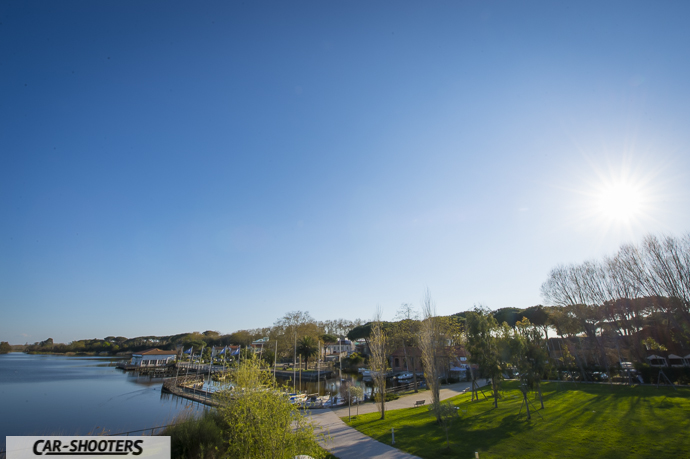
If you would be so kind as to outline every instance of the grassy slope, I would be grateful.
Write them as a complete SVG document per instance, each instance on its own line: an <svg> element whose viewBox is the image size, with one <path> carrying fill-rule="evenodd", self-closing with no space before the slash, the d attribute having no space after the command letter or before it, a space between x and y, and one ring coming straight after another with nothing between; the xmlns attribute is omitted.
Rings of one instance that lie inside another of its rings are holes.
<svg viewBox="0 0 690 459"><path fill-rule="evenodd" d="M522 402L516 381L504 382L504 391L497 410L488 399L472 403L468 394L449 399L459 408L460 417L453 422L450 432L451 450L446 449L445 434L426 407L405 409L388 412L384 421L380 421L378 413L361 415L350 424L365 434L387 444L391 442L391 427L395 428L396 447L423 458L452 457L472 458L477 450L481 459L505 457L540 458L548 457L571 458L595 457L616 458L663 458L690 457L690 391L682 389L599 385L546 383L543 387L545 409L532 414L532 419L527 422L524 407L520 419L518 415ZM536 408L540 404L531 397Z"/></svg>

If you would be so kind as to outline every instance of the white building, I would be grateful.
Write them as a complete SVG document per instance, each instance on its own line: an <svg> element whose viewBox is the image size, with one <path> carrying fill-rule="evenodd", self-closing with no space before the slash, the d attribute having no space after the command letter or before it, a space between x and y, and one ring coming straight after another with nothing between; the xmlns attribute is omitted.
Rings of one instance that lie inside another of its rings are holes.
<svg viewBox="0 0 690 459"><path fill-rule="evenodd" d="M251 343L251 347L253 350L255 354L263 353L262 352L266 346L267 350L268 348L269 338L267 337L263 337L265 338L258 339L256 340Z"/></svg>
<svg viewBox="0 0 690 459"><path fill-rule="evenodd" d="M151 349L137 353L132 354L131 364L137 366L149 367L154 366L164 366L171 362L176 360L176 351L167 351L154 348L156 349Z"/></svg>
<svg viewBox="0 0 690 459"><path fill-rule="evenodd" d="M326 355L340 355L344 357L351 355L355 351L355 347L354 343L349 340L344 339L340 339L334 343L326 344L325 349Z"/></svg>

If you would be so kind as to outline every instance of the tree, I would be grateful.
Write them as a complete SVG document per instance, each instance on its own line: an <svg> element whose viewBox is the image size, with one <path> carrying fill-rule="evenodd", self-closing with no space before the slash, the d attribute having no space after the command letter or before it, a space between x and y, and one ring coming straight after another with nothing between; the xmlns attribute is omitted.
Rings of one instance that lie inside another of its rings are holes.
<svg viewBox="0 0 690 459"><path fill-rule="evenodd" d="M353 352L347 359L348 363L352 366L360 364L364 360L362 356L358 353L357 352Z"/></svg>
<svg viewBox="0 0 690 459"><path fill-rule="evenodd" d="M308 362L309 358L317 354L319 349L317 341L310 336L305 336L299 340L297 348L297 354L301 356L305 363L305 369L308 369Z"/></svg>
<svg viewBox="0 0 690 459"><path fill-rule="evenodd" d="M541 408L544 408L541 390L541 377L546 372L548 357L545 347L545 342L538 328L531 324L527 317L516 323L514 334L514 353L513 351L514 362L519 372L521 381L525 388L531 390L537 390L540 398ZM525 395L525 404L527 404L526 393ZM528 410L528 420L529 418L529 408Z"/></svg>
<svg viewBox="0 0 690 459"><path fill-rule="evenodd" d="M187 335L183 338L182 343L185 350L190 349L188 348L193 347L196 353L197 352L207 345L202 334L195 332Z"/></svg>
<svg viewBox="0 0 690 459"><path fill-rule="evenodd" d="M603 365L609 366L603 342L607 331L608 337L615 336L616 350L620 338L639 331L645 321L665 328L663 335L678 343L690 341L690 233L679 238L669 237L646 236L640 244L626 244L621 246L616 254L601 261L588 261L578 265L560 265L551 270L546 281L542 286L542 296L553 305L574 308L567 311L580 321L589 340L597 345ZM644 356L638 340L625 338L624 342L639 359ZM644 308L638 308L640 299L648 305Z"/></svg>
<svg viewBox="0 0 690 459"><path fill-rule="evenodd" d="M522 318L522 311L518 308L511 307L507 307L496 310L492 313L498 324L505 322L511 327L515 326L516 322Z"/></svg>
<svg viewBox="0 0 690 459"><path fill-rule="evenodd" d="M440 403L436 405L430 405L429 408L434 414L444 430L446 437L446 448L450 450L449 433L453 421L458 417L457 407L448 401L449 402Z"/></svg>
<svg viewBox="0 0 690 459"><path fill-rule="evenodd" d="M275 354L273 350L271 349L265 349L261 354L261 359L265 365L269 367L273 367L275 359Z"/></svg>
<svg viewBox="0 0 690 459"><path fill-rule="evenodd" d="M349 340L354 341L361 339L368 340L371 334L372 323L368 321L368 323L360 325L354 328L348 332L347 337Z"/></svg>
<svg viewBox="0 0 690 459"><path fill-rule="evenodd" d="M368 322L368 323L359 325L355 327L347 334L347 338L353 342L361 339L365 339L366 347L370 349L370 339L372 332L373 322ZM387 336L391 336L391 324L387 322L379 320L378 322L380 325L381 329L385 332Z"/></svg>
<svg viewBox="0 0 690 459"><path fill-rule="evenodd" d="M521 311L522 318L525 318L529 319L530 323L536 326L541 327L544 333L546 341L548 342L548 329L551 325L551 323L549 315L548 310L541 305L536 305L525 309Z"/></svg>
<svg viewBox="0 0 690 459"><path fill-rule="evenodd" d="M277 320L271 329L269 334L271 341L277 341L278 345L278 357L281 358L292 360L295 350L295 341L307 336L309 336L315 340L325 332L307 311L293 311L285 314L285 316Z"/></svg>
<svg viewBox="0 0 690 459"><path fill-rule="evenodd" d="M382 314L380 309L377 309L375 318L371 325L371 334L369 340L369 346L371 354L370 361L370 369L372 378L379 397L379 403L377 406L381 415L382 421L385 417L386 374L388 370L387 347L387 337L380 319Z"/></svg>
<svg viewBox="0 0 690 459"><path fill-rule="evenodd" d="M494 406L497 407L500 384L502 379L503 369L501 353L499 347L499 328L497 323L490 310L482 307L475 307L474 311L466 313L466 322L467 348L470 354L469 361L479 366L486 376L491 378L494 401Z"/></svg>
<svg viewBox="0 0 690 459"><path fill-rule="evenodd" d="M12 351L12 349L11 345L7 342L0 342L0 354L6 354Z"/></svg>
<svg viewBox="0 0 690 459"><path fill-rule="evenodd" d="M322 322L318 322L318 326L326 333L331 335L340 336L345 336L354 328L358 326L363 324L362 320L358 319L351 321L346 319L342 319L328 320Z"/></svg>
<svg viewBox="0 0 690 459"><path fill-rule="evenodd" d="M239 330L231 334L230 334L228 338L229 344L235 345L248 346L253 342L253 338L248 330Z"/></svg>
<svg viewBox="0 0 690 459"><path fill-rule="evenodd" d="M424 373L427 384L431 392L432 404L432 411L435 413L438 424L442 422L440 415L440 383L439 353L442 348L440 322L438 317L436 316L435 303L431 296L429 289L427 287L422 302L422 311L424 318L420 327L419 342L424 368Z"/></svg>
<svg viewBox="0 0 690 459"><path fill-rule="evenodd" d="M358 414L358 410L359 404L363 400L364 392L363 388L360 386L351 385L349 389L349 393L351 397L352 397L358 401L357 406L357 416Z"/></svg>
<svg viewBox="0 0 690 459"><path fill-rule="evenodd" d="M323 343L334 343L338 341L338 337L335 335L327 333L324 333L319 337Z"/></svg>
<svg viewBox="0 0 690 459"><path fill-rule="evenodd" d="M394 341L396 348L399 344L403 348L404 358L406 366L406 370L409 371L411 365L413 376L414 392L418 393L417 382L416 359L410 355L409 350L415 347L420 327L420 323L418 319L418 314L411 304L404 303L400 306L395 318L399 321L392 324L390 335Z"/></svg>
<svg viewBox="0 0 690 459"><path fill-rule="evenodd" d="M570 315L566 308L553 308L551 314L551 319L555 326L559 336L571 337L575 337L582 331L580 322ZM572 346L575 350L574 355L575 361L580 370L583 380L587 381L588 378L584 368L582 345L576 347ZM569 352L570 350L566 348Z"/></svg>
<svg viewBox="0 0 690 459"><path fill-rule="evenodd" d="M317 444L319 438L309 417L302 414L296 405L291 404L288 397L277 386L270 373L262 370L258 359L248 359L243 361L231 375L234 389L220 391L217 396L219 403L218 411L222 416L227 428L224 432L227 437L227 445L226 458L251 459L266 457L284 459L290 459L300 455L307 455L317 458L323 458L326 452Z"/></svg>

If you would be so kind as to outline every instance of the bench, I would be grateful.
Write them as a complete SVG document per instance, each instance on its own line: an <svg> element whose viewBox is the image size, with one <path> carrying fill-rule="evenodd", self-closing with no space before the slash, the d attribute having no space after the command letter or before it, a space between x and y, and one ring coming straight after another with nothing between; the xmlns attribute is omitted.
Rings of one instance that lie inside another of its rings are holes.
<svg viewBox="0 0 690 459"><path fill-rule="evenodd" d="M420 406L425 405L425 400L420 400L415 402L414 407L416 407Z"/></svg>

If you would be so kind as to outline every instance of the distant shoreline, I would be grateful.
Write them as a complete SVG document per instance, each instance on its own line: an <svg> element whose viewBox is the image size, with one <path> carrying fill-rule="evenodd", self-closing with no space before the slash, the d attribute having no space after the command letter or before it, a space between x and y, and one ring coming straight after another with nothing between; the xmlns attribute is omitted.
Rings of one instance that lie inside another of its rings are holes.
<svg viewBox="0 0 690 459"><path fill-rule="evenodd" d="M131 357L131 353L117 353L115 354L99 352L68 352L64 353L56 352L47 352L33 351L17 350L13 349L13 350L7 353L23 353L29 355L46 355L69 356L84 356L107 357Z"/></svg>

